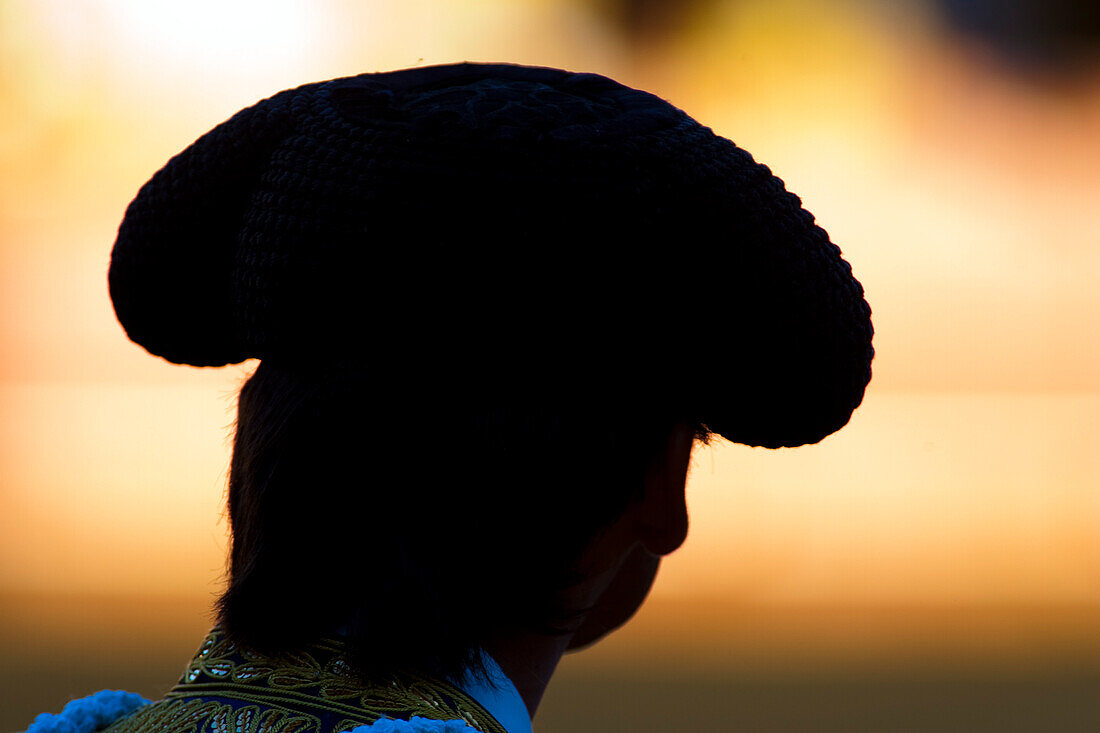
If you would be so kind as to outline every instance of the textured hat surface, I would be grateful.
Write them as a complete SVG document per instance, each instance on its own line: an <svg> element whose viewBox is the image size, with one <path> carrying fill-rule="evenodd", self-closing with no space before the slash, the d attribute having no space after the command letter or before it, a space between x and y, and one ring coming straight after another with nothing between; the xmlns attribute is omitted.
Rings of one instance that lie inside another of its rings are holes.
<svg viewBox="0 0 1100 733"><path fill-rule="evenodd" d="M143 187L126 212L112 253L108 284L117 315L132 341L175 363L214 367L251 358L361 359L393 374L414 363L425 377L461 389L469 383L539 391L587 381L589 388L671 403L734 442L771 447L814 443L847 423L871 378L871 311L839 250L777 177L743 150L660 98L597 75L518 65L463 63L347 77L286 90L237 113L173 158Z"/></svg>

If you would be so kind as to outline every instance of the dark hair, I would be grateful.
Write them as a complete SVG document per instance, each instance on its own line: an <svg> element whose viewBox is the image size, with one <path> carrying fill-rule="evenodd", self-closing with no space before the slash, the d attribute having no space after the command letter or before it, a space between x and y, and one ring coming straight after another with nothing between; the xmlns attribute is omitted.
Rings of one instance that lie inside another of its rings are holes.
<svg viewBox="0 0 1100 733"><path fill-rule="evenodd" d="M347 635L350 661L364 679L377 680L402 672L460 678L467 672L483 673L479 651L496 631L518 625L554 634L576 609L558 608L555 596L572 581L575 559L588 542L641 495L645 471L664 448L678 418L673 409L592 394L452 389L412 375L381 377L374 364L339 360L323 366L263 360L240 392L227 504L233 533L228 586L218 603L218 620L232 640L264 652L285 652L342 628ZM695 425L697 439L707 440L706 427Z"/></svg>

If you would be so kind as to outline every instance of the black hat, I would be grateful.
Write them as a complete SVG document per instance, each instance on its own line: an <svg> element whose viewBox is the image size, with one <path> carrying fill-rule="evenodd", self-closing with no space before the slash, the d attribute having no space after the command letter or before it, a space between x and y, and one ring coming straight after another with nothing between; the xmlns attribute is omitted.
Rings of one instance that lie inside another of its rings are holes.
<svg viewBox="0 0 1100 733"><path fill-rule="evenodd" d="M461 390L466 382L537 391L587 383L599 391L675 403L678 410L732 441L775 448L816 442L846 424L871 378L871 310L840 251L769 169L668 102L598 75L519 65L462 63L340 78L283 91L238 113L173 158L145 184L127 210L112 253L109 282L115 310L130 339L171 362L216 367L250 358L315 360L356 358L393 374L414 365L421 377Z"/></svg>

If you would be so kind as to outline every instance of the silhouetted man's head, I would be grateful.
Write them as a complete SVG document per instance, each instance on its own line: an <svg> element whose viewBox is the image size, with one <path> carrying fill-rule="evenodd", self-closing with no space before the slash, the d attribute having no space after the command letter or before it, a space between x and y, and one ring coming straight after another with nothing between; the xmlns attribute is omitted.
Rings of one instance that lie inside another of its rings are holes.
<svg viewBox="0 0 1100 733"><path fill-rule="evenodd" d="M457 64L347 77L287 90L238 113L176 156L143 187L120 226L108 278L117 315L132 339L170 361L205 367L261 359L241 393L229 493L233 540L229 586L218 607L229 636L262 649L286 650L326 633L346 632L360 671L371 677L400 670L452 675L478 668L478 652L507 628L536 629L583 646L626 619L645 595L659 556L681 544L686 530L683 485L692 441L714 434L745 444L774 448L816 442L845 424L863 397L872 358L870 310L840 251L766 166L662 99L593 74L501 64Z"/></svg>

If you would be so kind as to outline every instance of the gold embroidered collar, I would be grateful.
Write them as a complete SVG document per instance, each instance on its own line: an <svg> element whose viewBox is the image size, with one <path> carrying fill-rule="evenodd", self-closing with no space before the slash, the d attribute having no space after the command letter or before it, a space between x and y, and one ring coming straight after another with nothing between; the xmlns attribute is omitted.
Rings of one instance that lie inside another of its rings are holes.
<svg viewBox="0 0 1100 733"><path fill-rule="evenodd" d="M453 684L423 677L405 676L383 685L364 686L350 673L342 641L327 638L296 653L269 657L231 643L217 627L205 639L177 685L162 699L109 727L110 733L135 733L152 730L167 730L180 733L214 730L234 731L238 733L337 733L387 717L404 720L415 716L439 720L459 720L484 733L506 733L505 729L479 703Z"/></svg>

